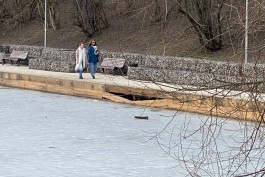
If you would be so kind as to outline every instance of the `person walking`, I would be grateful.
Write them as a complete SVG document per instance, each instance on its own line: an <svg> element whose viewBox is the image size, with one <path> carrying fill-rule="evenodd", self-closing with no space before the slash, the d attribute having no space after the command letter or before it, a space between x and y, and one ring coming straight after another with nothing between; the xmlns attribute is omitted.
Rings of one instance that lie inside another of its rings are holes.
<svg viewBox="0 0 265 177"><path fill-rule="evenodd" d="M85 43L81 42L77 50L76 51L76 64L75 71L78 72L79 72L79 78L82 79L83 79L82 72L83 74L83 70L85 67L86 57L87 59L86 54L86 50L84 46L84 44Z"/></svg>
<svg viewBox="0 0 265 177"><path fill-rule="evenodd" d="M95 74L98 68L98 64L99 60L98 61L99 56L99 52L98 48L94 39L91 39L89 43L88 52L88 61L89 65L90 73L93 79L95 79Z"/></svg>

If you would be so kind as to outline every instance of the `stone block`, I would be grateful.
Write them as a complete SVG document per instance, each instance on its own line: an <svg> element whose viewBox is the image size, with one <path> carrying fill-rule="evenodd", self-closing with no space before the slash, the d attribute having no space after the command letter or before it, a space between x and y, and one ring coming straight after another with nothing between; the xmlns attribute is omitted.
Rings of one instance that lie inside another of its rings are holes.
<svg viewBox="0 0 265 177"><path fill-rule="evenodd" d="M6 45L0 45L0 53L7 53L5 54L10 53L10 46Z"/></svg>

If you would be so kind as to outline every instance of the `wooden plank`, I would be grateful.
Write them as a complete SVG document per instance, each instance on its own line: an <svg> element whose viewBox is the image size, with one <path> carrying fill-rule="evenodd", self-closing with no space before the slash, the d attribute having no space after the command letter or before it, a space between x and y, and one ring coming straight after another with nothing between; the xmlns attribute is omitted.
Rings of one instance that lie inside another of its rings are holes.
<svg viewBox="0 0 265 177"><path fill-rule="evenodd" d="M131 101L126 99L113 94L107 92L103 92L102 97L103 99L107 99L115 102L122 103L127 103L127 104L131 103Z"/></svg>
<svg viewBox="0 0 265 177"><path fill-rule="evenodd" d="M27 59L28 53L28 52L23 51L19 51L13 50L10 56L10 58L19 59L23 60Z"/></svg>
<svg viewBox="0 0 265 177"><path fill-rule="evenodd" d="M123 67L125 63L125 59L121 58L104 58L102 63L101 64L100 68L107 68L114 69L115 67L120 68L122 68Z"/></svg>

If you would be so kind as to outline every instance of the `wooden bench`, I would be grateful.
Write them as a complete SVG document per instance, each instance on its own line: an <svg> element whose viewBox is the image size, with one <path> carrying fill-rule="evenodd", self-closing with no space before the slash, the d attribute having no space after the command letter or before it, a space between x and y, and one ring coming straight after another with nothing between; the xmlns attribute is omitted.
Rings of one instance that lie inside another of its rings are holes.
<svg viewBox="0 0 265 177"><path fill-rule="evenodd" d="M19 67L21 61L25 61L28 66L28 52L24 51L19 51L13 50L10 55L11 56L6 56L2 58L2 64L4 65L6 62L6 60L10 60L10 61L13 66L13 62L16 62Z"/></svg>
<svg viewBox="0 0 265 177"><path fill-rule="evenodd" d="M125 59L119 58L104 58L101 64L100 68L104 68L104 69L106 68L115 70L113 69L117 68L121 68L123 67L125 63Z"/></svg>

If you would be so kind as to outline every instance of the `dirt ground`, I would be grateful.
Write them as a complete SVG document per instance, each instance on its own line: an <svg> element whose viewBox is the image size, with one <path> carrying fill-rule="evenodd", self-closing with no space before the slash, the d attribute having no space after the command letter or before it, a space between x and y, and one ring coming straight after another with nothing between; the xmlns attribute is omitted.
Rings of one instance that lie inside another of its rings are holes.
<svg viewBox="0 0 265 177"><path fill-rule="evenodd" d="M103 30L101 34L93 37L101 49L109 51L121 52L140 53L160 55L179 55L186 56L187 54L192 55L196 51L200 51L200 46L196 46L194 40L194 34L184 34L182 27L187 21L181 21L171 20L174 22L169 24L166 28L162 28L162 23L150 23L149 17L144 17L142 13L137 13L136 15L126 14L121 10L114 13L113 8L118 8L110 5L106 7L106 11L110 25L110 27ZM47 35L47 47L70 48L76 48L81 41L87 43L89 40L83 33L80 28L74 25L74 13L73 2L70 0L65 0L60 5L61 28L55 31L51 28L48 28ZM5 23L0 23L0 44L17 44L42 46L44 43L44 22L39 19L36 19L23 24L18 28L10 30L6 28ZM193 51L192 54L188 51Z"/></svg>
<svg viewBox="0 0 265 177"><path fill-rule="evenodd" d="M229 47L224 47L224 49L214 53L205 52L199 44L197 37L191 29L185 18L172 19L165 28L161 22L155 23L150 23L149 17L146 17L141 13L135 15L125 14L122 11L113 13L113 7L108 6L106 11L110 25L110 27L103 30L101 34L93 37L97 42L100 49L112 52L120 52L139 53L151 55L184 56L191 56L197 58L202 58L214 60L231 60L232 52ZM47 35L47 46L50 47L71 49L75 49L81 41L87 44L90 39L85 36L79 27L74 25L74 12L73 5L71 0L65 0L60 6L61 28L55 31L51 28L48 28ZM44 46L44 22L39 19L35 19L21 25L21 27L11 30L6 28L5 23L1 22L0 25L0 44L8 44L29 45ZM242 55L238 54L236 58L236 60L242 60Z"/></svg>

